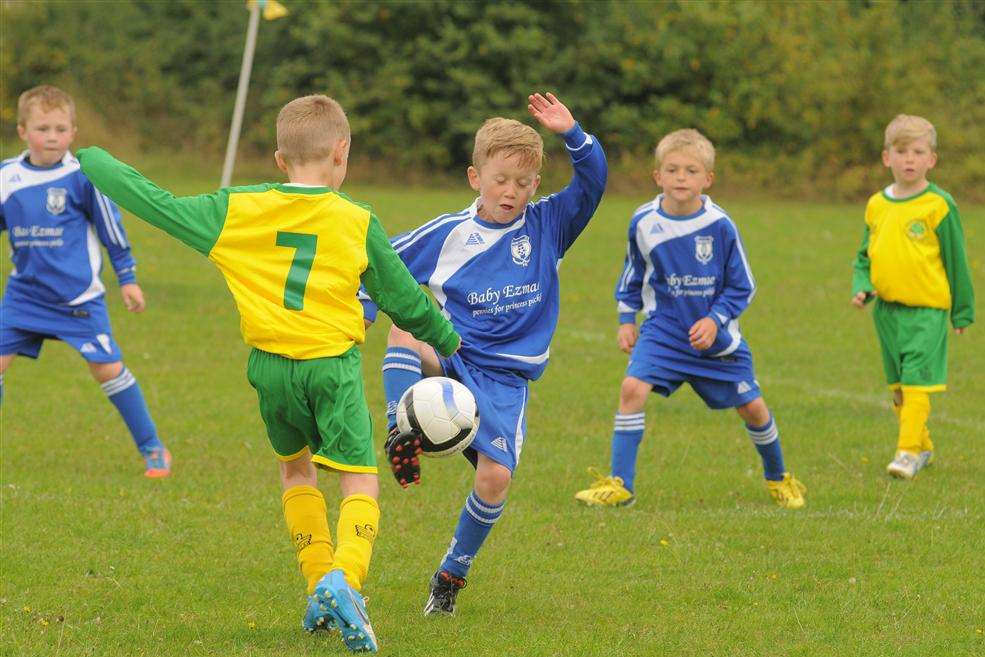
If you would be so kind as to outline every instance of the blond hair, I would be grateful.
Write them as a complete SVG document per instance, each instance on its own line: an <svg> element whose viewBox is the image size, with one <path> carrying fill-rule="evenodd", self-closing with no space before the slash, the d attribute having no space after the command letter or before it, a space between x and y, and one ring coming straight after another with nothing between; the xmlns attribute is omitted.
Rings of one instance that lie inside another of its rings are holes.
<svg viewBox="0 0 985 657"><path fill-rule="evenodd" d="M59 88L49 85L40 85L23 92L19 97L17 107L17 122L20 127L25 125L34 106L40 106L43 111L50 111L56 109L63 109L67 111L74 127L76 119L75 105L71 96Z"/></svg>
<svg viewBox="0 0 985 657"><path fill-rule="evenodd" d="M488 159L501 152L505 153L506 157L517 156L520 166L540 170L544 158L542 137L533 128L516 120L497 117L486 120L476 133L472 159L473 165L479 169Z"/></svg>
<svg viewBox="0 0 985 657"><path fill-rule="evenodd" d="M666 135L660 140L655 149L655 161L657 169L665 157L671 152L682 151L697 158L708 171L713 171L715 159L715 149L711 141L695 129L680 129Z"/></svg>
<svg viewBox="0 0 985 657"><path fill-rule="evenodd" d="M348 140L350 136L350 127L344 111L339 103L325 95L310 95L295 99L285 105L279 112L276 123L277 141L277 148L286 161L298 164L327 159L331 157L339 140Z"/></svg>
<svg viewBox="0 0 985 657"><path fill-rule="evenodd" d="M927 120L922 117L913 115L899 114L888 125L885 131L884 148L887 150L896 145L905 145L920 139L927 139L932 150L937 151L937 136L935 127Z"/></svg>

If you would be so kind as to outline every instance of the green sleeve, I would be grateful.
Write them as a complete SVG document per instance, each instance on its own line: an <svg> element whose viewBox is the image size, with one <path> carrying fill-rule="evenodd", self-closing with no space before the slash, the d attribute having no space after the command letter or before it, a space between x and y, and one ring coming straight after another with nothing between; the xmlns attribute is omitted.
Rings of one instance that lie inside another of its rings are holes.
<svg viewBox="0 0 985 657"><path fill-rule="evenodd" d="M963 231L957 207L949 203L949 212L938 225L936 232L940 246L940 250L952 297L951 320L953 328L962 328L974 323L974 292L965 252Z"/></svg>
<svg viewBox="0 0 985 657"><path fill-rule="evenodd" d="M852 283L852 295L853 297L860 292L865 292L868 298L872 298L874 290L870 277L870 259L868 254L869 232L869 227L866 225L860 247L856 253Z"/></svg>
<svg viewBox="0 0 985 657"><path fill-rule="evenodd" d="M161 229L204 255L208 255L215 243L222 229L228 205L228 192L224 190L199 196L177 197L153 183L133 168L117 159L101 148L91 147L79 150L76 155L83 172L98 190L139 218Z"/></svg>
<svg viewBox="0 0 985 657"><path fill-rule="evenodd" d="M450 356L458 347L461 340L452 325L439 311L411 274L392 247L381 224L375 215L371 215L366 240L366 247L369 264L362 276L362 283L377 306L388 315L398 327L412 334L416 338L432 345L441 355Z"/></svg>

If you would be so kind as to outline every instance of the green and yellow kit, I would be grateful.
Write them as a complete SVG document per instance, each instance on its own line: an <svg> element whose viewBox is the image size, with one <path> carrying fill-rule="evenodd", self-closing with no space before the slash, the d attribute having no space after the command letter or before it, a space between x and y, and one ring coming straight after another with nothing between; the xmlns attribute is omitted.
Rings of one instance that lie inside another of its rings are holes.
<svg viewBox="0 0 985 657"><path fill-rule="evenodd" d="M449 356L458 346L459 336L407 270L390 245L386 233L371 209L330 188L271 183L223 189L198 196L176 197L98 147L78 151L82 170L97 188L121 206L208 257L220 270L240 312L242 338L254 348L248 364L248 379L256 389L270 441L279 458L290 461L309 447L317 464L344 471L377 472L370 417L364 397L358 348L365 336L362 308L356 297L360 282L395 324Z"/></svg>
<svg viewBox="0 0 985 657"><path fill-rule="evenodd" d="M874 317L888 383L894 388L905 386L932 392L946 389L947 320L956 328L962 328L974 322L974 294L965 252L963 231L957 207L949 194L932 183L923 191L907 198L893 198L888 188L872 196L866 207L864 236L855 260L852 293L864 292L877 298Z"/></svg>

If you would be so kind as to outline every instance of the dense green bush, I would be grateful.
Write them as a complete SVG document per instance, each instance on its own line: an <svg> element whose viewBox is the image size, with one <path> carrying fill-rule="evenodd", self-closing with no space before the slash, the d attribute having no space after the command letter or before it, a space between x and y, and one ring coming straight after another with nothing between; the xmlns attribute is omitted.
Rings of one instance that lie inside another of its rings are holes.
<svg viewBox="0 0 985 657"><path fill-rule="evenodd" d="M245 154L269 152L278 107L299 93L328 92L348 109L354 132L354 150L367 162L384 162L379 175L443 172L467 163L475 128L489 115L524 116L525 94L534 89L554 89L603 141L616 168L645 180L652 147L661 134L678 127L695 126L710 136L720 149L720 180L731 186L857 198L886 178L878 163L883 127L898 112L924 114L939 126L941 160L937 178L962 198L985 193L985 4L979 0L944 2L558 2L394 2L354 1L307 3L284 0L292 15L262 24L242 142ZM247 15L241 2L172 1L3 3L3 115L8 137L17 93L45 80L70 87L119 134L137 134L148 147L195 148L214 155L223 149L237 81Z"/></svg>

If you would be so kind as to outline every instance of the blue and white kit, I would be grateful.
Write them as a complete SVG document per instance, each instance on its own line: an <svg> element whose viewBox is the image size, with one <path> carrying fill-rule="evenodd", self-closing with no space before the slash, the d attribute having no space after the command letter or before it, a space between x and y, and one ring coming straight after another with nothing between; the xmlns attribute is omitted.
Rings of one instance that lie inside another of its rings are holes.
<svg viewBox="0 0 985 657"><path fill-rule="evenodd" d="M702 195L702 207L698 212L685 216L671 216L661 210L661 195L636 210L630 222L625 266L615 289L620 324L636 322L636 312L642 311L645 316L626 374L652 384L656 392L668 397L686 380L710 408L729 408L744 405L761 395L754 373L751 352L739 329L738 318L755 295L755 284L737 228L727 214L708 197ZM704 317L711 317L720 328L714 343L708 350L699 351L691 347L688 335L691 326Z"/></svg>
<svg viewBox="0 0 985 657"><path fill-rule="evenodd" d="M33 166L25 153L0 164L0 230L8 230L14 266L0 304L0 354L14 353L37 358L45 338L59 339L69 343L89 362L115 362L121 360L120 349L113 339L104 300L105 288L100 278L102 263L101 247L105 245L120 285L135 282L135 265L117 207L94 187L81 172L78 161L68 152L60 162L48 167Z"/></svg>
<svg viewBox="0 0 985 657"><path fill-rule="evenodd" d="M559 266L565 254L589 222L601 199L608 174L605 157L599 142L576 125L563 135L574 169L573 178L564 190L528 204L517 218L506 224L488 223L477 216L477 201L459 212L443 215L390 241L416 280L428 288L463 339L459 352L441 362L446 375L464 383L476 397L481 418L479 431L471 447L497 462L514 470L523 447L528 381L541 377L549 359L549 346L559 318ZM362 294L367 320L375 319L376 307ZM399 362L401 354L394 355L394 366L413 366Z"/></svg>

